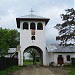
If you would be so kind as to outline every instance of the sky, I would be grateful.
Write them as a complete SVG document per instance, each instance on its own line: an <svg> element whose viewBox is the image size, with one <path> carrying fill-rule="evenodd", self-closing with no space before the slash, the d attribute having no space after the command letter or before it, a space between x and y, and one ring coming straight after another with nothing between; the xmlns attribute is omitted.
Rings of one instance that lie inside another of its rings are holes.
<svg viewBox="0 0 75 75"><path fill-rule="evenodd" d="M75 0L0 0L0 27L4 28L17 29L16 20L16 18L22 16L30 14L30 12L28 12L32 9L31 8L36 12L32 13L39 16L47 17L45 18L50 18L50 20L46 26L46 40L51 43L58 43L58 41L56 41L56 36L58 36L58 31L55 29L54 28L55 25L62 22L61 17L60 19L60 14L61 14L65 13L65 9L71 8L75 8L75 4L74 6Z"/></svg>

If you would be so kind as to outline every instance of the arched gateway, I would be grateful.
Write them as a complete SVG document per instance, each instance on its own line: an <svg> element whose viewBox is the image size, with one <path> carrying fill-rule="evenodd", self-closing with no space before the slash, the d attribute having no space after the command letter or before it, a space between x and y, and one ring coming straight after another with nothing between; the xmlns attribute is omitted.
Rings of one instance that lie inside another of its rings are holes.
<svg viewBox="0 0 75 75"><path fill-rule="evenodd" d="M45 32L45 27L49 20L50 19L42 17L35 15L32 14L24 16L17 18L16 17L17 27L18 28L20 29L20 50L18 52L18 65L23 66L23 51L24 53L25 49L30 48L30 47L35 48L39 51L40 54L40 58L43 66L44 64L45 66L48 65L47 58L48 60L47 55L48 57L47 53L48 54L46 49L46 45Z"/></svg>
<svg viewBox="0 0 75 75"><path fill-rule="evenodd" d="M27 47L24 51L24 52L29 49L33 49L34 52L34 50L38 51L40 57L39 61L40 60L39 62L41 63L38 65L43 65L43 52L39 47L35 46L31 46Z"/></svg>

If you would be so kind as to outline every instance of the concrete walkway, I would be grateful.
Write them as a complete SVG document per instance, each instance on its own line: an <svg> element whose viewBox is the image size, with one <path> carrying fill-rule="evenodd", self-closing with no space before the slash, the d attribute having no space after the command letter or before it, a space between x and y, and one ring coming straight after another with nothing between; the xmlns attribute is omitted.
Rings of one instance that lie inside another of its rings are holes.
<svg viewBox="0 0 75 75"><path fill-rule="evenodd" d="M14 73L13 75L54 75L48 68L40 66L32 66L34 67L30 66L28 66L23 69Z"/></svg>

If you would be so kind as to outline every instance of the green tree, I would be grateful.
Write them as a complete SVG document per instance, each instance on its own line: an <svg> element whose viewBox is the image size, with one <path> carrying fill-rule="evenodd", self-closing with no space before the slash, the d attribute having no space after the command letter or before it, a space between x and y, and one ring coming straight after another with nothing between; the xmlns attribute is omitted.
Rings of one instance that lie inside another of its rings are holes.
<svg viewBox="0 0 75 75"><path fill-rule="evenodd" d="M17 47L17 46L19 43L20 35L18 31L16 30L4 29L0 28L0 53L7 53L10 47L13 48L13 47Z"/></svg>
<svg viewBox="0 0 75 75"><path fill-rule="evenodd" d="M0 28L0 53L7 53L8 51L9 45L7 43L8 38L8 34L9 30Z"/></svg>
<svg viewBox="0 0 75 75"><path fill-rule="evenodd" d="M28 56L33 59L33 64L36 64L36 57L41 55L39 53L35 48L30 48L25 51L31 54Z"/></svg>
<svg viewBox="0 0 75 75"><path fill-rule="evenodd" d="M65 46L74 45L75 41L75 11L72 7L71 9L64 10L66 11L66 14L61 14L61 18L63 22L61 24L57 24L55 27L59 32L59 36L56 37L56 40L60 40L62 42L59 44ZM68 45L68 41L72 41L73 39L74 43L69 43Z"/></svg>
<svg viewBox="0 0 75 75"><path fill-rule="evenodd" d="M9 36L8 43L10 48L16 48L17 46L18 44L19 46L20 38L20 34L17 30L13 29L15 30L10 30L9 32Z"/></svg>

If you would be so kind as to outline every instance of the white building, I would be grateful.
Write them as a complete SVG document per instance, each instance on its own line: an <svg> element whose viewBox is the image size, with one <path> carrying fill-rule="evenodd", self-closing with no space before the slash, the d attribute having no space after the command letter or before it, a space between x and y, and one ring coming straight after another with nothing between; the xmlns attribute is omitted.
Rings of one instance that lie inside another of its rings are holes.
<svg viewBox="0 0 75 75"><path fill-rule="evenodd" d="M17 18L16 17L17 27L18 28L20 29L20 50L18 52L18 65L23 66L23 59L24 51L28 49L29 48L33 48L37 49L37 50L40 54L40 60L42 65L46 66L50 65L48 64L53 62L57 65L58 64L71 63L71 59L70 61L71 58L75 58L75 47L74 50L73 48L68 49L70 48L66 47L67 48L57 46L53 45L55 46L48 44L46 44L45 33L45 27L47 24L49 20L49 18L46 18L31 14L29 15L24 16ZM72 49L73 49L73 50L69 50Z"/></svg>
<svg viewBox="0 0 75 75"><path fill-rule="evenodd" d="M46 49L46 45L45 32L45 27L49 20L49 18L46 18L38 16L31 14L29 15L24 16L17 18L16 17L17 24L17 28L21 29L20 30L20 52L19 50L18 55L19 63L17 63L21 66L23 66L23 55L25 50L29 48L33 48L37 49L40 54L40 60L42 65L48 65L48 61L47 63L48 59L47 60L48 56L47 54L48 54Z"/></svg>
<svg viewBox="0 0 75 75"><path fill-rule="evenodd" d="M60 64L60 65L64 64L68 64L75 63L75 61L74 62L72 62L74 58L74 61L75 59L75 46L67 46L69 47L60 46L57 44L47 44L48 57L49 61L47 62L52 63L54 63L56 66Z"/></svg>
<svg viewBox="0 0 75 75"><path fill-rule="evenodd" d="M16 50L16 48L9 48L8 53L14 53Z"/></svg>

